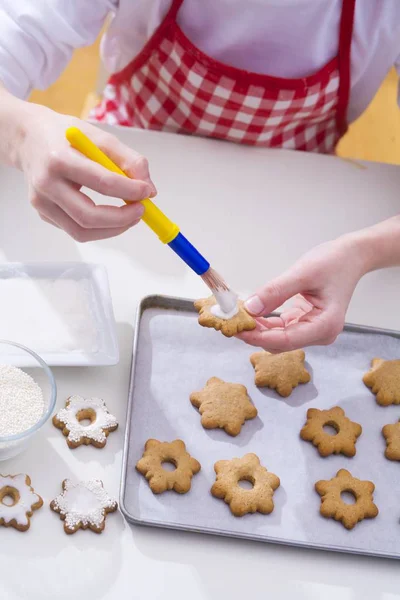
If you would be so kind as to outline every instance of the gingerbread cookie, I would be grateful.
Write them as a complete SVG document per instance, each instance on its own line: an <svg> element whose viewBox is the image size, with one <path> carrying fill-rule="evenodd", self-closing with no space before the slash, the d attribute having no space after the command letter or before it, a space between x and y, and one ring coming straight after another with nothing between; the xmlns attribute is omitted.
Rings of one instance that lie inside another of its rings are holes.
<svg viewBox="0 0 400 600"><path fill-rule="evenodd" d="M362 481L352 476L349 471L342 469L337 472L335 477L328 481L320 480L315 485L316 492L321 496L321 503L320 512L322 516L340 521L346 529L352 529L359 522L366 518L375 518L378 514L378 509L373 500L373 494L375 487L373 483L369 481ZM355 499L355 504L346 504L341 497L342 492L351 493Z"/></svg>
<svg viewBox="0 0 400 600"><path fill-rule="evenodd" d="M237 436L246 420L252 419L257 416L257 410L250 400L246 387L240 384L228 383L216 377L212 377L207 382L205 387L201 391L190 394L190 401L199 411L202 416L201 423L205 429L223 428L230 436Z"/></svg>
<svg viewBox="0 0 400 600"><path fill-rule="evenodd" d="M91 444L99 449L105 446L109 433L117 429L118 423L115 417L109 413L105 403L102 399L94 398L84 398L80 396L72 396L67 400L65 408L61 409L53 418L53 424L62 431L67 438L67 443L70 448L76 448L83 444L87 445ZM90 424L86 425L81 422L85 420L90 420Z"/></svg>
<svg viewBox="0 0 400 600"><path fill-rule="evenodd" d="M211 489L212 495L225 501L230 507L231 512L236 516L242 516L248 513L252 513L259 512L263 514L269 514L274 510L273 496L274 492L280 485L280 480L275 474L268 472L266 468L261 465L259 458L254 454L250 453L240 458L236 458L229 460L221 460L215 463L214 467L216 474L216 480ZM248 481L254 486L250 489L244 489L239 484L240 481Z"/></svg>
<svg viewBox="0 0 400 600"><path fill-rule="evenodd" d="M382 433L386 441L387 446L385 452L386 458L392 461L400 461L400 421L394 424L390 424L383 426Z"/></svg>
<svg viewBox="0 0 400 600"><path fill-rule="evenodd" d="M12 527L22 532L28 530L30 526L30 517L32 517L34 511L40 509L43 504L43 500L34 490L31 486L31 481L29 476L24 474L0 476L0 525L7 527Z"/></svg>
<svg viewBox="0 0 400 600"><path fill-rule="evenodd" d="M104 530L106 515L117 510L117 502L110 497L104 489L102 481L94 479L86 481L82 481L74 484L71 480L67 479L62 482L62 487L63 491L51 502L50 507L53 511L59 513L61 518L64 522L64 531L68 534L72 534L81 529L90 529L96 533L100 533Z"/></svg>
<svg viewBox="0 0 400 600"><path fill-rule="evenodd" d="M146 478L153 493L158 494L172 489L181 494L187 493L191 487L191 480L194 474L198 473L201 468L201 464L187 452L184 442L180 440L176 440L172 442L163 442L153 439L149 439L145 445L145 450L143 455L136 465L136 469ZM172 471L168 471L163 468L163 463L171 463L176 468Z"/></svg>
<svg viewBox="0 0 400 600"><path fill-rule="evenodd" d="M251 363L255 369L255 384L259 387L268 387L277 391L280 396L287 397L291 394L293 389L300 383L304 384L309 382L311 378L310 373L304 368L305 354L303 350L297 350L276 354L272 354L266 351L262 351L254 353L250 356Z"/></svg>
<svg viewBox="0 0 400 600"><path fill-rule="evenodd" d="M230 318L222 318L216 314L213 313L213 309L218 306L215 298L212 296L206 299L200 299L195 301L194 305L199 314L198 322L201 326L206 327L213 328L227 337L231 337L243 331L250 331L256 328L256 322L245 309L243 301L239 300L238 303L238 312Z"/></svg>
<svg viewBox="0 0 400 600"><path fill-rule="evenodd" d="M317 448L320 455L324 457L334 454L343 454L349 457L353 457L356 452L356 445L357 438L362 434L362 427L357 423L351 421L340 407L334 407L329 410L322 410L311 408L307 411L307 422L301 430L300 436L303 440L312 442ZM337 432L333 436L324 430L324 426L331 426Z"/></svg>
<svg viewBox="0 0 400 600"><path fill-rule="evenodd" d="M363 381L367 387L371 388L372 392L376 395L376 400L379 405L386 406L394 404L400 404L400 360L390 360L386 361L379 358L373 358L370 371L363 376Z"/></svg>

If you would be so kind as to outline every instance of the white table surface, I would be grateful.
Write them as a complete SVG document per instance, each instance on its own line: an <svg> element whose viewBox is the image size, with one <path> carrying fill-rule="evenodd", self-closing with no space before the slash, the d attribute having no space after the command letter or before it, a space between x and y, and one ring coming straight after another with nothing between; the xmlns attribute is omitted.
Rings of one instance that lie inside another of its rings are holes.
<svg viewBox="0 0 400 600"><path fill-rule="evenodd" d="M75 598L106 600L117 598L214 600L251 598L349 600L400 600L400 565L395 561L350 556L129 526L119 513L107 516L106 530L100 537L88 531L66 536L60 520L48 507L49 501L59 493L62 478L81 479L95 477L102 479L108 491L118 498L134 313L140 297L153 293L192 297L204 295L204 286L168 249L163 247L143 225L115 239L80 246L63 233L41 222L27 202L26 188L20 173L0 168L0 261L88 261L104 263L109 273L122 358L119 366L102 368L55 368L59 407L71 393L104 398L122 426L109 437L106 448L100 451L88 446L70 451L62 434L49 423L24 454L0 465L2 473L27 472L46 505L33 516L31 529L23 534L11 529L0 529L0 600L61 600ZM357 165L334 158L279 151L249 149L218 142L157 133L117 130L119 138L149 157L152 173L159 190L158 204L181 225L183 233L202 250L233 287L242 292L250 291L287 267L307 249L320 242L396 214L400 207L400 169L386 165ZM399 290L399 270L393 269L368 275L358 287L348 314L348 321L400 329ZM0 335L2 318L0 297Z"/></svg>

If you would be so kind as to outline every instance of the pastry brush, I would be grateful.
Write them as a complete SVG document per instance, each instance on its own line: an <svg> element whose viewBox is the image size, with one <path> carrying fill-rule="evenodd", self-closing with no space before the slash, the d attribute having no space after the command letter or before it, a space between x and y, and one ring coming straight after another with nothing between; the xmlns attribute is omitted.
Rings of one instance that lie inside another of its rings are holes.
<svg viewBox="0 0 400 600"><path fill-rule="evenodd" d="M210 264L180 231L179 227L168 218L148 197L147 198L141 201L144 208L142 219L151 230L158 235L161 242L169 246L196 274L200 276L215 297L222 310L227 313L233 310L237 302L237 295L229 287L218 273L211 268ZM66 137L71 146L89 159L99 164L110 171L128 177L122 170L79 129L75 127L69 127L66 132Z"/></svg>

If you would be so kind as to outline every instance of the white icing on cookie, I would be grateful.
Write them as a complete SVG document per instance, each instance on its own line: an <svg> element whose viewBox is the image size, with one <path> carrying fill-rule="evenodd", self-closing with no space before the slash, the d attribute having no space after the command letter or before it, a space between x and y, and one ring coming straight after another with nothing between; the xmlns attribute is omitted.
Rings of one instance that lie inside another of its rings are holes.
<svg viewBox="0 0 400 600"><path fill-rule="evenodd" d="M219 304L214 304L216 305L211 306L210 310L212 314L218 318L226 320L228 320L232 318L236 315L238 314L239 310L237 306L235 306L232 310L228 312L224 312Z"/></svg>
<svg viewBox="0 0 400 600"><path fill-rule="evenodd" d="M220 291L214 291L214 296L216 300L217 306L219 306L221 313L228 314L235 310L236 311L232 316L238 313L238 308L237 304L238 298L237 294L230 290L222 290ZM219 317L222 318L233 318L224 316L226 317Z"/></svg>
<svg viewBox="0 0 400 600"><path fill-rule="evenodd" d="M80 523L84 526L91 526L97 529L101 528L105 519L106 512L111 512L117 509L117 502L110 497L104 489L102 482L99 480L94 480L82 481L75 484L68 479L63 482L63 492L55 498L52 504L52 509L64 516L66 529L75 530Z"/></svg>
<svg viewBox="0 0 400 600"><path fill-rule="evenodd" d="M68 401L66 407L62 409L57 413L56 418L68 428L69 432L67 439L73 442L78 442L84 437L99 443L105 443L106 439L105 430L114 429L118 424L116 417L109 413L105 403L102 399L96 398L84 398L80 396L72 396ZM86 426L78 421L77 414L83 410L91 410L95 413L96 417L94 421Z"/></svg>
<svg viewBox="0 0 400 600"><path fill-rule="evenodd" d="M4 519L5 524L15 520L18 525L25 526L29 525L29 520L27 516L27 513L32 511L32 506L41 501L40 496L34 492L30 485L26 483L26 474L20 474L15 476L0 476L0 490L5 487L15 488L18 492L20 497L18 502L12 506L0 502L0 519Z"/></svg>

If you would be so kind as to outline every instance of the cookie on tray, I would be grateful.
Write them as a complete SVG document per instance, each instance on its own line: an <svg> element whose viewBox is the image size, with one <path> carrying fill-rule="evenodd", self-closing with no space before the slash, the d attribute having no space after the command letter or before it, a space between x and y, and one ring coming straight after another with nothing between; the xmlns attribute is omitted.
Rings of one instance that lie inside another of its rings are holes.
<svg viewBox="0 0 400 600"><path fill-rule="evenodd" d="M385 455L388 460L395 461L400 461L400 421L393 424L388 424L383 427L382 433L386 441L387 446L385 451Z"/></svg>
<svg viewBox="0 0 400 600"><path fill-rule="evenodd" d="M43 504L42 498L36 493L31 485L31 481L29 476L25 474L20 474L16 475L0 475L0 526L12 527L22 532L27 531L30 526L30 519L35 511L41 508ZM8 502L3 501L8 497Z"/></svg>
<svg viewBox="0 0 400 600"><path fill-rule="evenodd" d="M377 516L379 511L373 500L373 494L375 487L373 483L369 481L363 481L352 476L350 472L344 469L340 469L337 473L335 477L327 481L321 480L314 485L317 492L321 497L321 502L320 511L321 515L327 518L332 518L342 523L346 529L353 529L357 523L367 518L373 519ZM352 505L343 501L341 494L345 492L354 495L355 501Z"/></svg>
<svg viewBox="0 0 400 600"><path fill-rule="evenodd" d="M362 431L362 427L357 423L350 420L345 414L342 408L337 406L327 410L321 410L313 408L308 409L307 414L307 421L300 433L301 438L306 441L310 441L313 445L317 447L319 453L322 457L326 457L332 454L342 454L348 457L353 457L356 453L356 442ZM337 433L332 435L324 430L324 426L331 426Z"/></svg>
<svg viewBox="0 0 400 600"><path fill-rule="evenodd" d="M233 515L240 517L248 513L259 512L263 514L269 514L274 510L273 493L280 485L280 479L261 465L260 460L257 455L250 453L240 458L234 458L230 460L221 460L215 463L216 480L211 489L212 496L222 499L228 504ZM239 481L248 481L252 485L251 489L241 488Z"/></svg>
<svg viewBox="0 0 400 600"><path fill-rule="evenodd" d="M200 463L187 452L185 444L182 440L176 440L172 442L161 442L154 439L150 439L146 442L144 452L142 458L136 463L136 468L147 480L151 489L154 494L159 494L171 489L182 494L186 493L190 490L192 477L200 471L201 467ZM162 467L164 463L171 463L175 467L173 471L169 471Z"/></svg>
<svg viewBox="0 0 400 600"><path fill-rule="evenodd" d="M98 448L103 448L106 444L109 433L116 430L118 426L118 421L108 410L104 400L97 398L84 398L80 396L72 396L67 401L65 407L58 412L53 418L53 423L55 427L59 428L67 439L68 446L73 449L83 444L88 445L90 444ZM83 424L84 419L91 422L87 425Z"/></svg>
<svg viewBox="0 0 400 600"><path fill-rule="evenodd" d="M376 396L377 403L382 406L386 406L394 404L396 405L400 404L400 360L385 360L378 358L374 358L371 363L371 369L363 376L363 381L367 387L371 388L371 390Z"/></svg>
<svg viewBox="0 0 400 600"><path fill-rule="evenodd" d="M101 533L105 527L105 520L108 513L115 512L118 506L116 501L109 496L105 490L102 481L96 479L74 483L71 480L67 479L62 482L62 492L50 503L50 509L59 514L64 523L64 532L71 535L80 529L89 529L96 533Z"/></svg>
<svg viewBox="0 0 400 600"><path fill-rule="evenodd" d="M218 306L214 295L210 297L205 299L200 299L194 302L194 306L199 313L198 321L201 326L211 328L221 332L225 337L231 337L241 332L254 330L256 326L256 322L245 309L243 301L238 300L238 313L228 319L222 318L212 312Z"/></svg>
<svg viewBox="0 0 400 600"><path fill-rule="evenodd" d="M232 436L237 436L246 420L252 419L257 416L257 410L250 400L245 386L240 384L226 382L216 377L212 377L207 381L206 385L201 391L193 392L190 396L190 400L193 405L198 408L201 415L201 424L206 429L222 428L225 432Z"/></svg>
<svg viewBox="0 0 400 600"><path fill-rule="evenodd" d="M266 351L261 351L254 353L250 356L250 360L255 370L255 385L258 387L267 387L276 390L279 395L287 398L298 384L305 384L309 382L311 377L304 365L305 359L305 352L302 350L295 350L278 354L273 354Z"/></svg>

